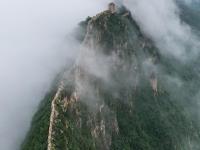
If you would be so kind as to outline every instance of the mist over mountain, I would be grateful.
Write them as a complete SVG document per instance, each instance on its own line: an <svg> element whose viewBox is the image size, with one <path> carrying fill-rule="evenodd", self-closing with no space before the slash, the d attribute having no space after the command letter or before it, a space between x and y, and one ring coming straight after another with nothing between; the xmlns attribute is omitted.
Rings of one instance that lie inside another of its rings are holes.
<svg viewBox="0 0 200 150"><path fill-rule="evenodd" d="M0 16L1 20L0 27L0 67L1 71L0 78L0 103L1 101L0 110L1 110L0 117L1 121L0 128L0 150L11 150L18 149L29 127L34 113L41 100L50 87L52 81L59 72L65 67L71 64L71 63L77 55L77 47L79 46L76 41L74 41L72 34L77 26L77 24L87 16L91 15L100 11L104 8L104 1L99 2L91 0L85 0L85 7L81 7L76 11L77 4L81 2L80 0L68 1L62 0L58 1L38 0L31 1L23 0L0 0Z"/></svg>
<svg viewBox="0 0 200 150"><path fill-rule="evenodd" d="M200 114L199 110L200 104L199 98L200 94L199 88L200 84L199 75L200 71L199 67L200 29L199 1L191 0L151 0L134 0L114 1L117 5L116 12L108 9L108 1L97 1L87 0L83 2L79 0L71 1L36 1L32 2L20 0L16 2L9 0L0 2L2 22L0 26L0 40L1 66L2 72L0 76L1 86L0 102L1 101L0 149L5 150L21 149L26 150L47 150L103 149L148 150L155 149L162 150L184 149L199 150L200 130Z"/></svg>
<svg viewBox="0 0 200 150"><path fill-rule="evenodd" d="M189 3L179 3L180 8L181 12L181 16L182 20L186 22L186 23L190 25L190 26L198 36L200 36L199 32L200 26L200 9L199 11L200 2L198 1L192 1L188 4Z"/></svg>

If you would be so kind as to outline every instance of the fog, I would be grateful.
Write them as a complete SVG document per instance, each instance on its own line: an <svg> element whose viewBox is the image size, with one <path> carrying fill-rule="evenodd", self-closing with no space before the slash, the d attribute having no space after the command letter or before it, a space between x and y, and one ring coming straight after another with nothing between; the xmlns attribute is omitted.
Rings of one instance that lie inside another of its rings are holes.
<svg viewBox="0 0 200 150"><path fill-rule="evenodd" d="M133 16L140 26L142 31L155 42L157 46L161 51L162 54L172 56L182 61L186 61L194 58L198 53L200 45L200 41L198 37L193 33L191 27L181 20L180 15L180 10L176 4L175 0L150 0L152 1L146 0L125 0L125 5L132 11ZM188 3L193 1L191 0L182 0L182 2Z"/></svg>
<svg viewBox="0 0 200 150"><path fill-rule="evenodd" d="M181 64L194 66L190 73L194 75L198 76L198 64L200 44L200 37L196 34L191 26L182 20L181 15L182 12L177 3L178 2L188 6L192 11L194 7L190 4L195 4L199 1L197 0L150 0L152 1L146 0L124 0L124 3L128 9L129 8L134 18L139 25L142 32L153 41L158 48L159 48L160 54L166 57L172 58ZM171 76L173 75L167 76L158 66L154 66L160 71L158 72L169 79L165 80L174 84L183 85L180 89L186 93L184 94L189 94L186 87L188 83L183 83L182 79L178 76ZM193 85L193 90L197 87L193 82L195 82L191 80L191 85ZM196 66L191 63L196 62ZM192 18L195 16L190 16L191 14L188 16ZM174 67L178 64L173 64ZM173 88L168 90L174 90ZM197 99L200 97L194 97ZM196 80L196 85L198 82ZM195 23L198 24L198 22Z"/></svg>
<svg viewBox="0 0 200 150"><path fill-rule="evenodd" d="M191 94L188 90L188 85L192 86L191 87L191 91L195 91L198 85L199 78L199 62L198 63L200 44L200 37L195 33L191 26L182 20L181 15L181 10L177 4L177 1L182 4L186 5L193 10L192 4L198 3L198 0L154 0L148 1L150 0L124 0L125 5L130 9L134 19L136 20L140 27L143 33L154 41L155 45L159 48L160 54L165 57L174 58L175 62L171 62L174 67L185 65L185 66L189 65L193 67L193 69L190 69L190 73L194 76L198 76L198 79L190 79L190 81L184 81L180 75L187 72L183 72L184 68L182 72L178 71L174 74L167 75L166 73L157 66L155 66L158 70L161 76L166 77L166 84L170 85L168 89L171 93L173 93L181 99L175 87L187 97ZM199 97L195 96L197 97L192 98L199 102ZM196 61L196 65L192 64ZM192 18L195 16L188 16ZM180 64L176 64L177 61ZM198 22L195 23L198 24ZM176 93L173 92L176 91Z"/></svg>
<svg viewBox="0 0 200 150"><path fill-rule="evenodd" d="M1 71L0 78L0 103L0 118L1 122L0 127L0 150L13 150L18 149L29 127L33 115L36 110L39 103L49 88L52 81L56 75L64 66L77 57L79 51L78 44L73 39L72 34L73 30L77 25L79 21L84 20L87 16L91 16L105 9L109 0L74 0L69 2L69 0L0 0L0 67ZM188 60L188 46L190 49L190 56L195 56L198 52L199 44L199 40L188 25L182 22L179 16L179 10L174 1L170 0L124 0L125 5L130 9L134 17L139 24L143 32L148 36L153 39L157 46L161 49L161 53L173 56L180 60ZM95 75L101 77L102 73L95 71Z"/></svg>
<svg viewBox="0 0 200 150"><path fill-rule="evenodd" d="M74 59L78 53L75 41L71 37L71 33L78 23L80 21L84 19L89 15L93 15L101 10L105 9L105 1L84 0L84 5L82 5L83 1L79 0L68 1L64 0L4 0L0 0L0 67L1 71L0 78L0 103L1 101L0 110L0 150L14 150L18 148L28 129L33 115L40 101L45 94L55 76L69 61Z"/></svg>
<svg viewBox="0 0 200 150"><path fill-rule="evenodd" d="M182 1L186 4L190 4L189 5L193 3L199 3L199 0L179 0L177 1Z"/></svg>

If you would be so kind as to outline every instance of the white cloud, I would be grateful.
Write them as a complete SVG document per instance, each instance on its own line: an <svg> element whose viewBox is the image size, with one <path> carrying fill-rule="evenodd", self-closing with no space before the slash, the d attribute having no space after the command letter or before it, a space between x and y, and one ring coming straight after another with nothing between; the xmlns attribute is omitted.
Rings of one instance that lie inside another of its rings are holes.
<svg viewBox="0 0 200 150"><path fill-rule="evenodd" d="M196 55L200 46L200 40L193 34L191 29L190 26L183 22L180 18L179 13L179 9L176 4L174 0L150 0L152 1L146 0L125 0L125 5L131 10L134 17L136 19L140 26L143 32L154 40L157 45L160 49L163 54L169 54L181 60L186 60L190 59Z"/></svg>
<svg viewBox="0 0 200 150"><path fill-rule="evenodd" d="M0 71L1 69L0 78L0 118L1 122L0 127L0 150L13 150L18 148L27 130L33 114L40 101L49 87L49 85L59 70L68 62L69 58L73 58L76 57L77 50L69 36L73 28L75 28L79 21L84 20L88 15L93 15L105 8L106 0L101 1L87 0L83 1L79 0L67 1L69 0L0 0ZM69 38L65 38L67 34Z"/></svg>

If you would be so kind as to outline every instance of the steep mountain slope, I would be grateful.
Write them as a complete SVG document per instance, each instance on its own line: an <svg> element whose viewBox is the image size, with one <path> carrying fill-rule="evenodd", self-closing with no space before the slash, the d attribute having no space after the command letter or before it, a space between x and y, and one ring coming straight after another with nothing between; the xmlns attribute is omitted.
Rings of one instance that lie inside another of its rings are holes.
<svg viewBox="0 0 200 150"><path fill-rule="evenodd" d="M174 67L171 63L176 61L172 59L171 62L166 58L160 55L158 50L151 41L142 34L138 26L132 18L130 14L122 15L126 13L126 9L124 13L119 14L108 11L103 12L94 17L88 19L80 24L81 26L78 37L82 44L80 55L76 63L70 70L66 70L56 81L52 89L42 102L41 106L33 119L32 126L22 146L22 150L110 150L175 150L179 149L184 150L199 150L200 132L200 128L187 112L185 111L184 102L187 98L182 101L181 97L173 96L168 88L164 77L158 68L162 68L167 73L174 71L179 73L178 69L181 65ZM186 72L185 76L190 77Z"/></svg>

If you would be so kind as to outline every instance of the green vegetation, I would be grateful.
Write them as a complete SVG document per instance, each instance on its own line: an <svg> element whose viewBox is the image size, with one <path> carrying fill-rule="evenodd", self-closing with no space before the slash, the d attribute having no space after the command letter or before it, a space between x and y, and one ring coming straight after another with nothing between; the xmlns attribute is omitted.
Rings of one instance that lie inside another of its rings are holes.
<svg viewBox="0 0 200 150"><path fill-rule="evenodd" d="M32 125L30 130L23 144L22 145L22 150L46 150L47 146L47 141L49 125L49 121L51 109L51 102L53 98L55 95L56 89L54 89L54 90L46 94L45 98L44 99L41 104L39 109L33 118L31 125L32 123Z"/></svg>
<svg viewBox="0 0 200 150"><path fill-rule="evenodd" d="M110 80L111 84L88 74L93 90L98 92L94 94L98 100L91 99L95 103L89 105L85 103L90 96L81 97L78 102L71 102L65 111L64 106L64 98L70 96L74 90L74 80L67 76L64 79L68 79L65 87L56 103L56 109L58 113L54 127L54 137L53 141L54 147L52 150L147 150L175 150L179 149L184 150L199 150L200 132L200 128L196 123L191 114L186 111L186 103L189 99L188 93L174 94L182 92L178 88L171 91L163 76L158 76L159 87L158 88L158 95L154 96L152 89L149 82L149 78L146 74L145 70L142 65L144 61L150 58L156 63L160 65L163 71L168 75L178 76L185 81L186 84L194 83L196 80L191 83L192 79L198 79L198 75L192 74L191 66L185 66L173 59L166 58L160 55L157 49L150 40L144 37L141 33L137 25L131 17L124 17L118 14L111 14L107 11L94 18L89 18L80 24L83 32L81 34L79 40L82 41L88 25L92 25L90 40L96 41L96 47L100 47L103 53L109 55L113 52L117 53L122 63L115 66L110 71L112 77ZM47 150L47 141L49 122L51 107L51 102L55 94L56 88L47 94L42 103L32 122L32 126L22 146L22 150ZM194 93L192 85L189 85L189 89ZM191 100L191 106L197 104ZM136 87L135 81L139 82Z"/></svg>

